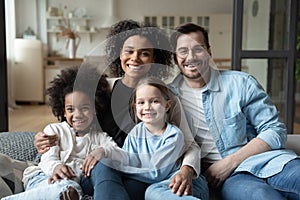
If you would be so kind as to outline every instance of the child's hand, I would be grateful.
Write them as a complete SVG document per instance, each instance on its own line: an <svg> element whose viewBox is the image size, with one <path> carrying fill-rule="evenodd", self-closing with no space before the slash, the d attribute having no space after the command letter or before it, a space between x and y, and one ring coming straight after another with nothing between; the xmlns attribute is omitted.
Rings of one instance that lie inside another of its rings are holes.
<svg viewBox="0 0 300 200"><path fill-rule="evenodd" d="M73 170L68 166L63 164L58 164L60 165L57 165L54 169L52 176L48 179L48 182L49 184L53 182L53 181L55 182L59 182L60 179L71 179L75 177L76 177L76 176Z"/></svg>
<svg viewBox="0 0 300 200"><path fill-rule="evenodd" d="M85 174L86 176L90 176L90 173L91 171L98 162L100 160L104 157L105 153L104 149L102 148L97 148L89 154L87 156L85 159L81 168L84 175Z"/></svg>

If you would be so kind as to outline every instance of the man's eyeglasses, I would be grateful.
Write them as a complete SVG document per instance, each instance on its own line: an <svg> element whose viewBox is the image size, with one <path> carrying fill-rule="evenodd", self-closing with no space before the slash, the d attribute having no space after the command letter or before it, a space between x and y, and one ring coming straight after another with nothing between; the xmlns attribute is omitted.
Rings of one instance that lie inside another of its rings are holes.
<svg viewBox="0 0 300 200"><path fill-rule="evenodd" d="M199 55L203 53L205 51L206 51L204 47L204 45L198 45L196 46L195 46L192 48L191 49L186 47L181 47L176 50L176 55L180 57L181 58L186 58L190 52L190 50L192 54L195 55Z"/></svg>

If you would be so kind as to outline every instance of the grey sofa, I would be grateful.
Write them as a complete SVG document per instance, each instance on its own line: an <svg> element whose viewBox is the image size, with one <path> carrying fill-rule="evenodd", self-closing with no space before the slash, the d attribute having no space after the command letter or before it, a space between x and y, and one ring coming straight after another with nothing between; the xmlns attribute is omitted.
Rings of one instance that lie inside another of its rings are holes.
<svg viewBox="0 0 300 200"><path fill-rule="evenodd" d="M23 190L22 177L23 170L30 165L37 164L35 163L39 162L40 157L33 143L35 132L2 132L0 135L0 198L11 194L20 192ZM293 149L300 156L300 135L288 135L288 139L286 144L286 148ZM217 198L212 196L211 199L215 199Z"/></svg>
<svg viewBox="0 0 300 200"><path fill-rule="evenodd" d="M0 135L0 152L5 154L9 156L14 159L22 161L29 161L36 162L39 160L40 156L35 148L33 143L36 132L1 132Z"/></svg>
<svg viewBox="0 0 300 200"><path fill-rule="evenodd" d="M40 157L33 143L35 132L17 132L13 133L9 132L1 132L0 135L0 198L9 195L23 191L22 177L24 169L30 165L34 164L38 162Z"/></svg>

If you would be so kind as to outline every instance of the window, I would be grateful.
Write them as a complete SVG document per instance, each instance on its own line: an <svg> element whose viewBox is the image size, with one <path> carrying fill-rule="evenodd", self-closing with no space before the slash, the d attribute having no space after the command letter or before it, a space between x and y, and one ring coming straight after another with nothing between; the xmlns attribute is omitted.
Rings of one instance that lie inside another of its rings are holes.
<svg viewBox="0 0 300 200"><path fill-rule="evenodd" d="M300 20L299 7L300 2L296 0L234 0L233 40L232 53L232 69L237 70L241 70L241 66L246 64L249 73L260 79L259 83L262 83L265 89L276 105L278 109L280 117L287 126L287 133L300 133L300 116L299 112L300 106L300 97L299 80L296 80L297 64L296 59L300 60L300 53L296 51L297 22L298 20L298 35L300 35ZM255 73L255 68L260 68L260 74ZM254 13L248 11L255 8ZM253 6L254 1L256 5Z"/></svg>
<svg viewBox="0 0 300 200"><path fill-rule="evenodd" d="M196 23L204 28L209 32L210 19L209 16L199 16L197 17L197 21Z"/></svg>

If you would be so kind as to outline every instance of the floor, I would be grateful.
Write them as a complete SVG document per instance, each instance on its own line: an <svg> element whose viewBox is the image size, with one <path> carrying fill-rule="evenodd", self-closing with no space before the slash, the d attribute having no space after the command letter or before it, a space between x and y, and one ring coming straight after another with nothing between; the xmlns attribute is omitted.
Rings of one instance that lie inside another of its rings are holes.
<svg viewBox="0 0 300 200"><path fill-rule="evenodd" d="M50 108L46 105L22 105L15 109L9 109L9 131L13 132L22 131L42 131L46 125L52 122L58 122L58 121L53 115Z"/></svg>
<svg viewBox="0 0 300 200"><path fill-rule="evenodd" d="M50 108L46 105L22 105L17 109L9 110L9 131L42 131L46 125L52 122L58 122L56 118L53 115ZM294 127L294 133L296 134L300 134L300 124L295 122Z"/></svg>

